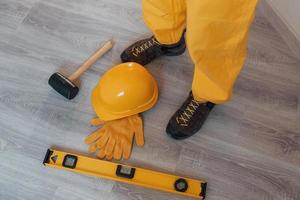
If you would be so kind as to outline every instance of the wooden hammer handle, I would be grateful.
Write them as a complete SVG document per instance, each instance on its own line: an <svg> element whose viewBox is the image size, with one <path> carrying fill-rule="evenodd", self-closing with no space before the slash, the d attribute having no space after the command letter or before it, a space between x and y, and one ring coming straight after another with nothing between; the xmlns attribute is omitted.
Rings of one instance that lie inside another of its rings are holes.
<svg viewBox="0 0 300 200"><path fill-rule="evenodd" d="M99 49L83 63L75 72L68 77L68 78L70 81L74 81L76 79L80 76L88 69L100 58L108 51L112 48L113 44L112 40L109 40Z"/></svg>

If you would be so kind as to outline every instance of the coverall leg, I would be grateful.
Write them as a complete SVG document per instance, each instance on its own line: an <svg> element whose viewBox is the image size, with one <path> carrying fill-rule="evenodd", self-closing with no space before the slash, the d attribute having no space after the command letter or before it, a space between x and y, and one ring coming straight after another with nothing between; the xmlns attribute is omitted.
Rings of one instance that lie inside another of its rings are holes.
<svg viewBox="0 0 300 200"><path fill-rule="evenodd" d="M229 100L232 94L232 89L245 61L247 50L248 33L255 15L255 9L257 4L257 0L143 0L143 11L144 21L160 43L168 45L173 44L179 41L183 32L186 28L186 40L188 49L195 67L192 88L193 95L196 100L203 101L209 101L218 104L223 103Z"/></svg>

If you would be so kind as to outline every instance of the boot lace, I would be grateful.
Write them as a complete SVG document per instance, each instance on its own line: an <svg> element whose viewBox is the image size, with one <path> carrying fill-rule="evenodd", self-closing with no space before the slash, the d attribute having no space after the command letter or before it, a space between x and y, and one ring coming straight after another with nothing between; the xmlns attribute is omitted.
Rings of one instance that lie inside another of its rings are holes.
<svg viewBox="0 0 300 200"><path fill-rule="evenodd" d="M153 37L151 39L146 41L140 45L138 46L134 46L132 49L132 54L136 57L137 57L142 53L148 49L156 44L156 45L160 45L158 41Z"/></svg>
<svg viewBox="0 0 300 200"><path fill-rule="evenodd" d="M200 104L201 103L193 99L187 106L183 112L177 117L176 118L177 123L180 125L185 127L188 126L190 119L192 118Z"/></svg>

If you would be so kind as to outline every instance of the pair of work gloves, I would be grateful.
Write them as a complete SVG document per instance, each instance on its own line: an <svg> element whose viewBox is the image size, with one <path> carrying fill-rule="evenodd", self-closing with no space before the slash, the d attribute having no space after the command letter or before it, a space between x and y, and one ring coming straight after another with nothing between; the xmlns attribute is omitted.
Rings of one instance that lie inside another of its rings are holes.
<svg viewBox="0 0 300 200"><path fill-rule="evenodd" d="M134 137L138 146L143 146L144 144L143 122L139 114L136 114L131 116L115 120L109 121L104 121L98 118L94 118L89 122L93 126L97 126L102 125L102 127L98 129L85 138L85 143L89 145L89 152L94 153L100 158L109 160L114 159L119 160L122 158L129 159L132 149Z"/></svg>

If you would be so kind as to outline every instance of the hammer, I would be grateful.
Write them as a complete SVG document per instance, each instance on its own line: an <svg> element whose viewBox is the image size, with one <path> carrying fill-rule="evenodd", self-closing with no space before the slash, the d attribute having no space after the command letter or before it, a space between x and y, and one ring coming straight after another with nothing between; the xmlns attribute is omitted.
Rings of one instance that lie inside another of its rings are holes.
<svg viewBox="0 0 300 200"><path fill-rule="evenodd" d="M55 90L63 96L68 99L73 99L77 94L79 90L79 89L73 82L87 70L101 57L108 51L112 48L113 44L114 43L110 40L109 40L99 49L82 64L75 72L68 77L65 76L58 72L52 74L48 81L49 85Z"/></svg>

